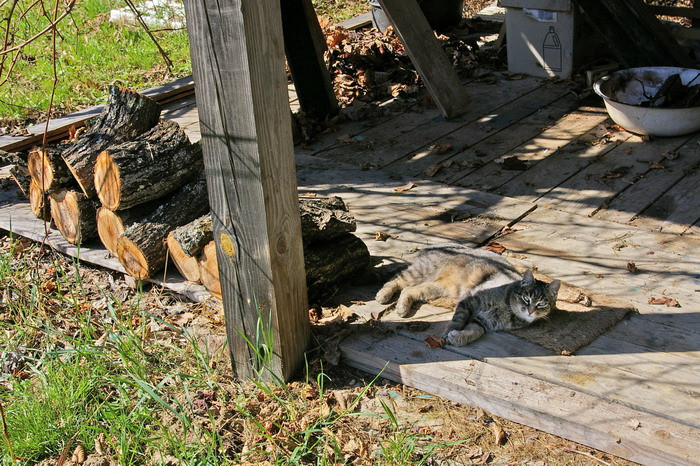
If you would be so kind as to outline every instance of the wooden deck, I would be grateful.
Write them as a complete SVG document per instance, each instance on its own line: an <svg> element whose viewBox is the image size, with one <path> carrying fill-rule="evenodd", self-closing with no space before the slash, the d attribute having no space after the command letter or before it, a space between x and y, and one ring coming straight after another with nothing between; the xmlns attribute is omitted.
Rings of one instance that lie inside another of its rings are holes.
<svg viewBox="0 0 700 466"><path fill-rule="evenodd" d="M419 247L448 239L478 246L497 236L509 259L570 283L632 303L639 310L572 356L563 356L510 334L492 334L464 348L429 349L422 341L429 334L439 334L450 313L425 304L408 322L422 322L415 326L397 325L398 319L389 311L374 332L360 331L340 344L345 363L460 402L478 405L493 413L641 463L650 464L695 464L700 450L700 190L700 134L646 141L632 134L616 131L595 98L580 102L566 84L532 78L500 79L496 83L472 82L467 84L472 100L465 114L447 122L436 109L392 111L393 102L385 103L386 113L375 121L349 122L309 147L297 149L299 191L344 197L358 221L358 233L381 265L408 262ZM180 121L194 140L200 138L195 103L192 97L168 104L167 117ZM358 314L367 317L386 308L371 300L379 285L353 288L344 294ZM44 229L21 215L26 208L16 204L0 206L0 228L9 229L10 209L15 232L28 236L29 226L17 227L20 217L41 236ZM648 304L651 297L674 297L682 307ZM90 247L80 252L82 257L100 256L102 266L116 262ZM206 296L199 287L185 287L196 300ZM376 231L397 235L385 241L374 241ZM453 149L439 153L430 147L449 143ZM515 156L527 169L511 170ZM414 188L400 193L394 189L411 182ZM639 271L631 274L627 262L634 262ZM182 287L175 277L169 283Z"/></svg>

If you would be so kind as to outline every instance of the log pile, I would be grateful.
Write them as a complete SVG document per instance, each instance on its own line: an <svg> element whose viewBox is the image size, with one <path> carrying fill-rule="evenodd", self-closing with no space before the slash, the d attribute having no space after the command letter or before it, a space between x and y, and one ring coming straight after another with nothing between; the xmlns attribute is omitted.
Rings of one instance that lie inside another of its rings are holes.
<svg viewBox="0 0 700 466"><path fill-rule="evenodd" d="M308 293L311 300L321 296L338 284L346 281L368 265L370 256L365 244L351 232L356 231L356 223L342 199L335 197L329 198L299 198L302 232L302 236ZM215 296L220 298L221 292L211 215L208 214L186 225L181 226L169 234L167 241L170 256L176 267L187 280L200 283Z"/></svg>
<svg viewBox="0 0 700 466"><path fill-rule="evenodd" d="M205 286L214 297L221 298L217 251L209 205L200 144L192 144L180 126L176 122L159 120L160 107L148 98L126 89L113 86L103 111L79 138L56 146L33 149L24 160L18 159L12 170L15 180L30 201L32 212L39 218L52 222L70 244L79 244L97 236L111 254L117 258L128 274L137 279L151 278L164 267L169 258L185 279ZM307 281L310 299L315 299L367 266L370 255L364 243L351 233L357 228L354 219L340 198L303 197L299 201Z"/></svg>

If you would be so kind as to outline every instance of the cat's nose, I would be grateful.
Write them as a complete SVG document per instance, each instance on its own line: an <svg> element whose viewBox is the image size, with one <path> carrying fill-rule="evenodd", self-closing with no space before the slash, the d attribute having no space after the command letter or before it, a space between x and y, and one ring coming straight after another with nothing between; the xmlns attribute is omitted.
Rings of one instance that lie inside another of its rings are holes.
<svg viewBox="0 0 700 466"><path fill-rule="evenodd" d="M535 311L535 309L528 309L527 311L529 315L532 315Z"/></svg>

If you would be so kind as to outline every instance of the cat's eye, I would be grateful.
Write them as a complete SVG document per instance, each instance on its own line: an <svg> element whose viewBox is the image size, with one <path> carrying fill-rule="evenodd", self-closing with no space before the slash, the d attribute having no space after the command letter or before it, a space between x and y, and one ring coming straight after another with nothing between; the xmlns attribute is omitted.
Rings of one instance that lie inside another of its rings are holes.
<svg viewBox="0 0 700 466"><path fill-rule="evenodd" d="M521 296L521 300L527 305L528 304L530 304L530 298L526 296Z"/></svg>
<svg viewBox="0 0 700 466"><path fill-rule="evenodd" d="M539 302L536 307L539 309L543 309L547 307L547 303L543 302Z"/></svg>

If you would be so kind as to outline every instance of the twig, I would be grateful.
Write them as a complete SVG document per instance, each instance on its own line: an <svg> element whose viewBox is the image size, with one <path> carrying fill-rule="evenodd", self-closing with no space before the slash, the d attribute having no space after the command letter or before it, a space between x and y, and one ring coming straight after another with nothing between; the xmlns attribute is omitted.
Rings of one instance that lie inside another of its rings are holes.
<svg viewBox="0 0 700 466"><path fill-rule="evenodd" d="M173 64L169 57L165 51L160 45L148 26L143 19L141 14L136 8L132 0L124 0L135 15L136 18L144 30L153 42L154 43L165 62L168 73L171 74L172 70Z"/></svg>
<svg viewBox="0 0 700 466"><path fill-rule="evenodd" d="M597 462L606 466L611 466L611 463L606 462L602 460L587 452L580 451L572 448L564 447L558 447L563 451L574 453L576 453L587 457Z"/></svg>
<svg viewBox="0 0 700 466"><path fill-rule="evenodd" d="M19 44L11 48L7 49L0 50L0 56L3 56L21 49L57 26L60 21L68 15L69 15L72 9L75 4L75 0L73 0L66 6L66 10L53 22L36 34L30 38Z"/></svg>
<svg viewBox="0 0 700 466"><path fill-rule="evenodd" d="M56 466L63 466L66 461L71 448L73 443L79 432L76 432L67 442L56 463Z"/></svg>
<svg viewBox="0 0 700 466"><path fill-rule="evenodd" d="M0 402L0 417L2 422L3 434L5 438L8 448L9 453L14 465L16 461L12 447L11 439L9 435L8 429L7 427L5 414L2 402Z"/></svg>

